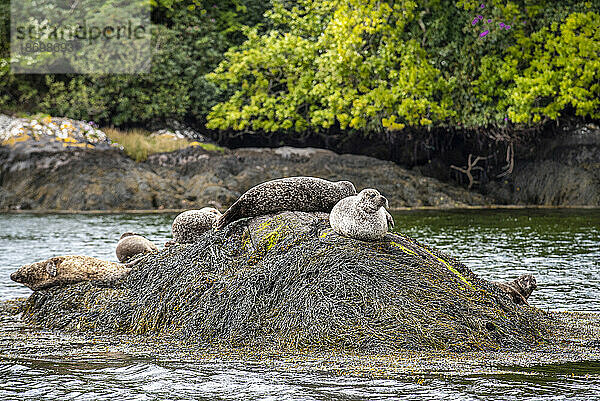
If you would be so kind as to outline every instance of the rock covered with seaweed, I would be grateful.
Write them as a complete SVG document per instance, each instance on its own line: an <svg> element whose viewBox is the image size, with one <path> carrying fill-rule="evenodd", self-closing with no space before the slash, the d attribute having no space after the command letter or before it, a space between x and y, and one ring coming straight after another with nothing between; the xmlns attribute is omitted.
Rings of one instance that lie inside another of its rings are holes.
<svg viewBox="0 0 600 401"><path fill-rule="evenodd" d="M452 258L402 235L389 234L379 242L365 242L339 236L328 226L328 215L323 213L285 212L236 222L222 230L206 232L196 243L170 247L150 257L133 270L130 275L115 287L105 288L86 283L35 292L28 300L23 315L26 320L46 327L75 331L144 334L175 337L201 345L249 346L257 348L303 349L308 348L386 352L398 349L447 349L454 350L528 348L543 339L548 319L546 314L534 308L517 306L493 284L479 278L465 266Z"/></svg>

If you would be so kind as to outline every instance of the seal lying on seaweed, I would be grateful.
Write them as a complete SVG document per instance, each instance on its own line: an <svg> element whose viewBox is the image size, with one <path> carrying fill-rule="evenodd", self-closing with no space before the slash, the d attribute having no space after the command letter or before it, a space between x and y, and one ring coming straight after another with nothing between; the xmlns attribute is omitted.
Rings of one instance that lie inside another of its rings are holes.
<svg viewBox="0 0 600 401"><path fill-rule="evenodd" d="M521 276L513 281L508 283L492 282L496 285L504 292L509 295L516 304L524 304L528 305L527 300L533 291L533 290L537 289L537 284L536 280L534 276L530 274L526 274Z"/></svg>
<svg viewBox="0 0 600 401"><path fill-rule="evenodd" d="M384 237L388 230L388 224L392 229L394 226L394 221L391 215L387 211L384 207L389 207L387 199L374 189L364 189L358 195L347 197L339 201L333 208L330 215L330 224L336 233L344 236L361 240L378 240Z"/></svg>
<svg viewBox="0 0 600 401"><path fill-rule="evenodd" d="M127 232L122 234L116 248L116 253L117 259L121 262L125 262L138 255L158 251L157 246L144 237L135 233Z"/></svg>
<svg viewBox="0 0 600 401"><path fill-rule="evenodd" d="M342 199L349 196L356 195L356 189L350 181L342 181L334 182L314 177L291 177L268 181L251 188L240 197L217 221L216 227L221 228L232 222L242 218L259 216L286 211L319 212L325 212L329 213L335 204Z"/></svg>
<svg viewBox="0 0 600 401"><path fill-rule="evenodd" d="M95 281L108 284L122 278L130 272L132 267L145 257L139 258L127 264L121 264L114 262L106 261L93 257L73 255L55 257L42 261L23 266L15 272L11 274L10 278L14 281L25 285L35 291L57 286L62 286L84 281Z"/></svg>
<svg viewBox="0 0 600 401"><path fill-rule="evenodd" d="M177 215L172 224L172 229L173 243L192 243L197 241L202 234L212 229L217 220L221 215L220 211L211 207L207 207L197 210L189 210ZM171 241L168 242L171 246Z"/></svg>

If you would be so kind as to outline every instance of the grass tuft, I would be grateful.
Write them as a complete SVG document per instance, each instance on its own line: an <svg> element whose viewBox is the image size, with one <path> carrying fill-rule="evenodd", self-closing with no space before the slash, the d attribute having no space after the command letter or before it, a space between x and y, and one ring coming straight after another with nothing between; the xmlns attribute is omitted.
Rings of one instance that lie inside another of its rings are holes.
<svg viewBox="0 0 600 401"><path fill-rule="evenodd" d="M156 153L169 152L193 146L199 146L208 151L221 151L224 149L212 144L202 144L183 138L174 138L166 136L159 136L151 137L149 132L141 129L135 129L124 131L112 128L104 128L103 130L113 143L115 142L123 146L125 153L130 157L138 162L142 162L147 160L148 156Z"/></svg>

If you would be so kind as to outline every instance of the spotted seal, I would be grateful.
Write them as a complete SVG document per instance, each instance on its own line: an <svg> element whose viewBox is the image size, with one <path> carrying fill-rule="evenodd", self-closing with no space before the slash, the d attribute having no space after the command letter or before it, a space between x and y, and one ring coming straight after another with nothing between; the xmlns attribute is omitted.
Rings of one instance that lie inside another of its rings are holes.
<svg viewBox="0 0 600 401"><path fill-rule="evenodd" d="M111 283L123 277L131 271L132 266L138 262L138 260L132 262L128 264L121 264L114 262L107 261L92 257L75 255L55 257L42 261L23 266L10 275L11 280L23 284L31 289L35 291L57 286L62 286L84 281L96 281L102 283Z"/></svg>
<svg viewBox="0 0 600 401"><path fill-rule="evenodd" d="M330 212L333 207L340 199L357 194L353 184L348 181L342 181L334 182L314 177L288 177L264 182L248 190L217 220L216 228L221 228L232 222L242 218L258 216L285 211L320 212Z"/></svg>
<svg viewBox="0 0 600 401"><path fill-rule="evenodd" d="M116 253L117 259L121 262L125 262L138 255L158 251L157 246L144 237L135 233L127 232L122 234L116 248Z"/></svg>
<svg viewBox="0 0 600 401"><path fill-rule="evenodd" d="M513 281L508 283L492 282L497 286L504 292L510 296L513 301L517 304L524 304L529 305L527 300L533 291L533 290L537 289L537 284L536 280L534 276L530 274L526 274L521 276Z"/></svg>
<svg viewBox="0 0 600 401"><path fill-rule="evenodd" d="M334 231L339 234L344 236L361 240L373 241L383 238L388 231L388 226L394 227L394 222L392 217L384 207L389 207L387 199L374 189L364 189L357 195L344 198L339 201L333 208L330 214L330 224Z"/></svg>
<svg viewBox="0 0 600 401"><path fill-rule="evenodd" d="M173 241L176 243L190 243L197 242L202 234L212 229L213 226L221 214L217 209L210 207L206 207L199 210L189 210L177 215L172 224L172 231ZM168 244L173 245L170 241Z"/></svg>

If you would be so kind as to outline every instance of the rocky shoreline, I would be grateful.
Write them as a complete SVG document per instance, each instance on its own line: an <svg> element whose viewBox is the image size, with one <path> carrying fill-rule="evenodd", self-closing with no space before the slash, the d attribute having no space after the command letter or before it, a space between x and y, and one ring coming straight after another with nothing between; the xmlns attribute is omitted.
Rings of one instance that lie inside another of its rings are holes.
<svg viewBox="0 0 600 401"><path fill-rule="evenodd" d="M578 162L566 169L547 159L558 156L562 145L552 141L548 154L539 156L539 162L518 167L507 184L489 184L485 188L486 195L422 175L419 168L407 169L392 162L361 155L339 154L324 149L284 147L274 148L205 149L199 146L149 156L145 162L135 162L126 155L118 144L111 143L101 131L87 123L64 119L51 119L33 122L4 116L0 126L0 210L67 211L181 210L209 206L224 209L251 187L270 179L293 176L316 176L331 180L350 180L360 189L371 187L376 188L389 200L391 209L428 207L435 208L460 208L511 204L535 206L600 206L600 181L597 171L595 132L587 132L577 141L571 140L569 157ZM586 146L579 158L575 157L580 141ZM564 188L557 192L553 182L563 183Z"/></svg>
<svg viewBox="0 0 600 401"><path fill-rule="evenodd" d="M33 134L14 129L1 139L0 154L0 210L135 210L188 209L210 205L222 209L227 207L249 188L270 179L293 176L315 176L333 180L350 180L360 189L374 187L389 199L391 207L433 206L447 208L494 203L485 196L426 177L398 166L391 162L358 155L340 155L328 150L309 148L248 148L233 150L207 150L201 147L190 147L177 151L152 155L144 162L135 162L125 155L121 148L104 137L94 136L95 143L82 134L61 129L53 133ZM70 127L80 126L70 122Z"/></svg>
<svg viewBox="0 0 600 401"><path fill-rule="evenodd" d="M76 332L125 333L172 336L194 343L237 347L243 345L257 348L359 350L380 353L400 349L468 351L473 350L526 349L545 339L552 322L544 311L528 306L518 306L495 285L477 276L467 267L449 256L401 234L389 233L380 241L367 242L340 236L330 229L327 213L284 212L234 222L220 230L205 232L195 243L174 245L150 255L117 282L109 284L84 282L34 291L21 311L25 320L48 328Z"/></svg>

